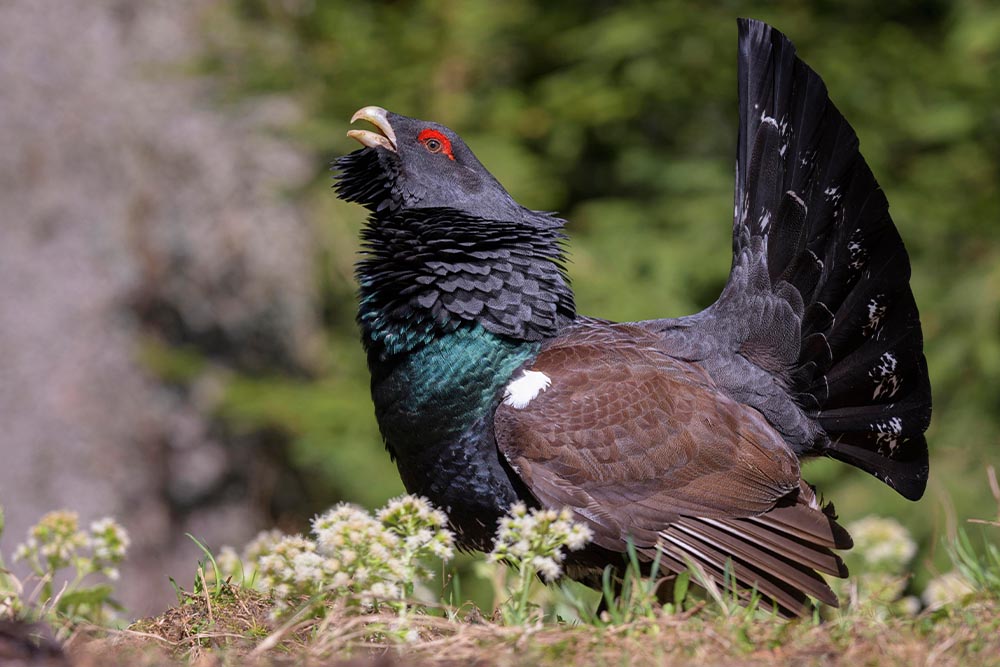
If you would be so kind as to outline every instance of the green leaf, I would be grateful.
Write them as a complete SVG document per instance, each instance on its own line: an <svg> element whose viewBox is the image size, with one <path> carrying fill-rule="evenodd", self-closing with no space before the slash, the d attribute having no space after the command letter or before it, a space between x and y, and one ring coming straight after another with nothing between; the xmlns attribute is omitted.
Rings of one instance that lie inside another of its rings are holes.
<svg viewBox="0 0 1000 667"><path fill-rule="evenodd" d="M686 570L678 574L674 583L673 598L675 610L679 611L683 611L683 604L686 598L690 582L690 571Z"/></svg>
<svg viewBox="0 0 1000 667"><path fill-rule="evenodd" d="M210 550L200 541L189 532L184 534L196 544L206 557L205 561L199 563L199 570L204 570L204 563L208 563L212 566L214 577L214 589L212 593L213 598L218 598L222 592L224 587L224 582L221 570L218 565L214 556ZM196 576L194 587L195 593L199 592L202 578Z"/></svg>
<svg viewBox="0 0 1000 667"><path fill-rule="evenodd" d="M94 608L98 608L106 604L116 607L116 603L111 603L110 598L113 592L113 587L108 584L101 584L90 587L73 590L64 593L59 599L57 608L60 612L67 613L85 605Z"/></svg>

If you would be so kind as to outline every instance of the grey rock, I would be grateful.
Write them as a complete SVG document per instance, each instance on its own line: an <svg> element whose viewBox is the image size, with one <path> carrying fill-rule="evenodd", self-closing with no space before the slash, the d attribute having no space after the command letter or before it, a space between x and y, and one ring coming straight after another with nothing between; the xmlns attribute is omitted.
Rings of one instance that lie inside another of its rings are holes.
<svg viewBox="0 0 1000 667"><path fill-rule="evenodd" d="M60 507L78 511L85 522L108 514L123 521L135 544L121 579L121 600L134 615L160 612L174 597L166 575L190 582L199 553L183 533L190 530L213 545L242 544L264 520L233 481L250 475L246 456L234 457L208 421L213 391L181 395L161 385L137 359L142 335L188 342L225 363L246 367L307 367L318 340L310 231L301 214L280 194L310 178L312 167L306 156L265 131L296 119L297 110L284 100L257 101L223 111L211 104L210 82L194 78L185 67L199 54L206 2L92 0L88 2L39 1L0 3L0 503L6 508L7 528L1 547L7 555L41 514Z"/></svg>

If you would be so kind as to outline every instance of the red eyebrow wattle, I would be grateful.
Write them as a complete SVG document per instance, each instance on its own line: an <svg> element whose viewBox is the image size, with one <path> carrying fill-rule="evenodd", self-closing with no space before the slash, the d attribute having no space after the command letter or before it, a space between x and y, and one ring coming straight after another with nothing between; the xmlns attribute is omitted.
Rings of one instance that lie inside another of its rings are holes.
<svg viewBox="0 0 1000 667"><path fill-rule="evenodd" d="M450 140L442 133L440 131L428 128L421 131L417 140L423 143L430 139L438 140L441 144L442 148L440 152L444 154L451 160L456 160L452 152L452 148Z"/></svg>

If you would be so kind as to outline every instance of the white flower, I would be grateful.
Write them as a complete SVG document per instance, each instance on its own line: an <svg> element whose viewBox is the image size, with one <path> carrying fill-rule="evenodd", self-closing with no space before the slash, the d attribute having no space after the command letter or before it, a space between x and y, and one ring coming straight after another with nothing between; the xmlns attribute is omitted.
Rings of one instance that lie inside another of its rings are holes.
<svg viewBox="0 0 1000 667"><path fill-rule="evenodd" d="M973 593L974 589L963 575L957 571L951 571L929 581L922 596L925 603L932 610L958 602L968 595Z"/></svg>
<svg viewBox="0 0 1000 667"><path fill-rule="evenodd" d="M574 524L569 533L566 540L566 545L569 549L574 551L582 549L588 543L593 539L593 534L591 529L587 526L580 524Z"/></svg>
<svg viewBox="0 0 1000 667"><path fill-rule="evenodd" d="M558 578L561 573L561 568L558 562L552 557L544 557L536 556L531 561L533 567L548 583Z"/></svg>
<svg viewBox="0 0 1000 667"><path fill-rule="evenodd" d="M260 568L261 572L269 574L278 572L284 565L284 559L275 554L268 554L263 556L262 556L258 562L258 567Z"/></svg>
<svg viewBox="0 0 1000 667"><path fill-rule="evenodd" d="M452 558L454 554L453 544L449 534L447 540L437 539L430 542L429 549L433 555L443 560L448 560Z"/></svg>
<svg viewBox="0 0 1000 667"><path fill-rule="evenodd" d="M848 525L848 529L854 540L854 552L863 558L869 569L875 569L894 574L901 574L917 552L917 545L903 526L894 519L874 516L870 516Z"/></svg>
<svg viewBox="0 0 1000 667"><path fill-rule="evenodd" d="M585 526L573 522L571 510L533 509L529 511L521 502L511 506L508 516L501 518L493 549L488 558L493 562L505 560L520 568L529 568L550 581L558 577L562 571L561 564L564 558L563 548L574 550L582 548L591 538L591 531Z"/></svg>
<svg viewBox="0 0 1000 667"><path fill-rule="evenodd" d="M242 562L235 549L229 546L223 546L218 555L215 556L216 563L224 577L234 576L242 571Z"/></svg>
<svg viewBox="0 0 1000 667"><path fill-rule="evenodd" d="M26 542L19 545L15 549L13 557L14 561L21 561L29 558L31 553L37 550L37 545L33 538L29 538Z"/></svg>
<svg viewBox="0 0 1000 667"><path fill-rule="evenodd" d="M369 544L369 553L372 558L384 561L391 558L391 553L389 549L386 545L380 542L374 542Z"/></svg>
<svg viewBox="0 0 1000 667"><path fill-rule="evenodd" d="M447 517L423 499L415 496L402 496L391 501L374 516L358 506L342 503L315 517L312 522L313 539L269 533L260 535L254 545L258 557L253 561L260 573L259 586L272 591L279 601L298 595L348 596L348 602L360 600L361 606L373 606L380 600L388 600L393 606L402 605L427 571L421 560L429 556L447 559L453 554L454 536L446 529Z"/></svg>
<svg viewBox="0 0 1000 667"><path fill-rule="evenodd" d="M372 597L381 600L387 600L394 599L399 597L399 591L396 586L385 582L375 582L368 590L368 594Z"/></svg>
<svg viewBox="0 0 1000 667"><path fill-rule="evenodd" d="M281 531L274 529L275 530L261 531L245 548L243 554L243 559L244 563L256 563L263 554L270 552L274 545L280 541L284 536Z"/></svg>
<svg viewBox="0 0 1000 667"><path fill-rule="evenodd" d="M424 545L428 544L433 538L433 532L428 528L421 528L414 534L407 536L405 540L406 546L409 549L414 550L419 548Z"/></svg>
<svg viewBox="0 0 1000 667"><path fill-rule="evenodd" d="M88 541L96 560L103 563L112 562L119 562L123 559L130 544L130 539L124 528L109 516L91 523Z"/></svg>
<svg viewBox="0 0 1000 667"><path fill-rule="evenodd" d="M307 551L295 555L292 559L293 578L298 583L316 582L323 580L323 565L324 561L323 557L313 552Z"/></svg>
<svg viewBox="0 0 1000 667"><path fill-rule="evenodd" d="M920 612L921 606L920 599L913 595L907 596L898 601L897 608L900 613L907 616L914 616Z"/></svg>

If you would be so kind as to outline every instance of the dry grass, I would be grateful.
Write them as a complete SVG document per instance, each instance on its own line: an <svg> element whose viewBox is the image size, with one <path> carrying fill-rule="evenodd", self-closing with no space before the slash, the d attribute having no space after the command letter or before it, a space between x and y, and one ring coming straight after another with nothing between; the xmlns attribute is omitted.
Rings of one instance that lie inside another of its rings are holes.
<svg viewBox="0 0 1000 667"><path fill-rule="evenodd" d="M817 625L809 621L787 622L765 617L725 616L709 607L608 628L559 624L506 627L483 618L475 609L459 620L419 615L407 622L419 637L407 642L392 639L399 620L391 615L358 616L334 608L324 620L310 619L277 625L268 620L269 605L259 594L231 588L220 600L194 596L159 617L141 620L127 630L109 633L79 633L67 643L67 653L74 667L183 665L203 667L229 665L378 665L382 666L573 665L577 666L714 665L938 665L943 666L1000 665L1000 602L994 599L971 602L963 606L907 618L876 619L857 612L842 612Z"/></svg>

